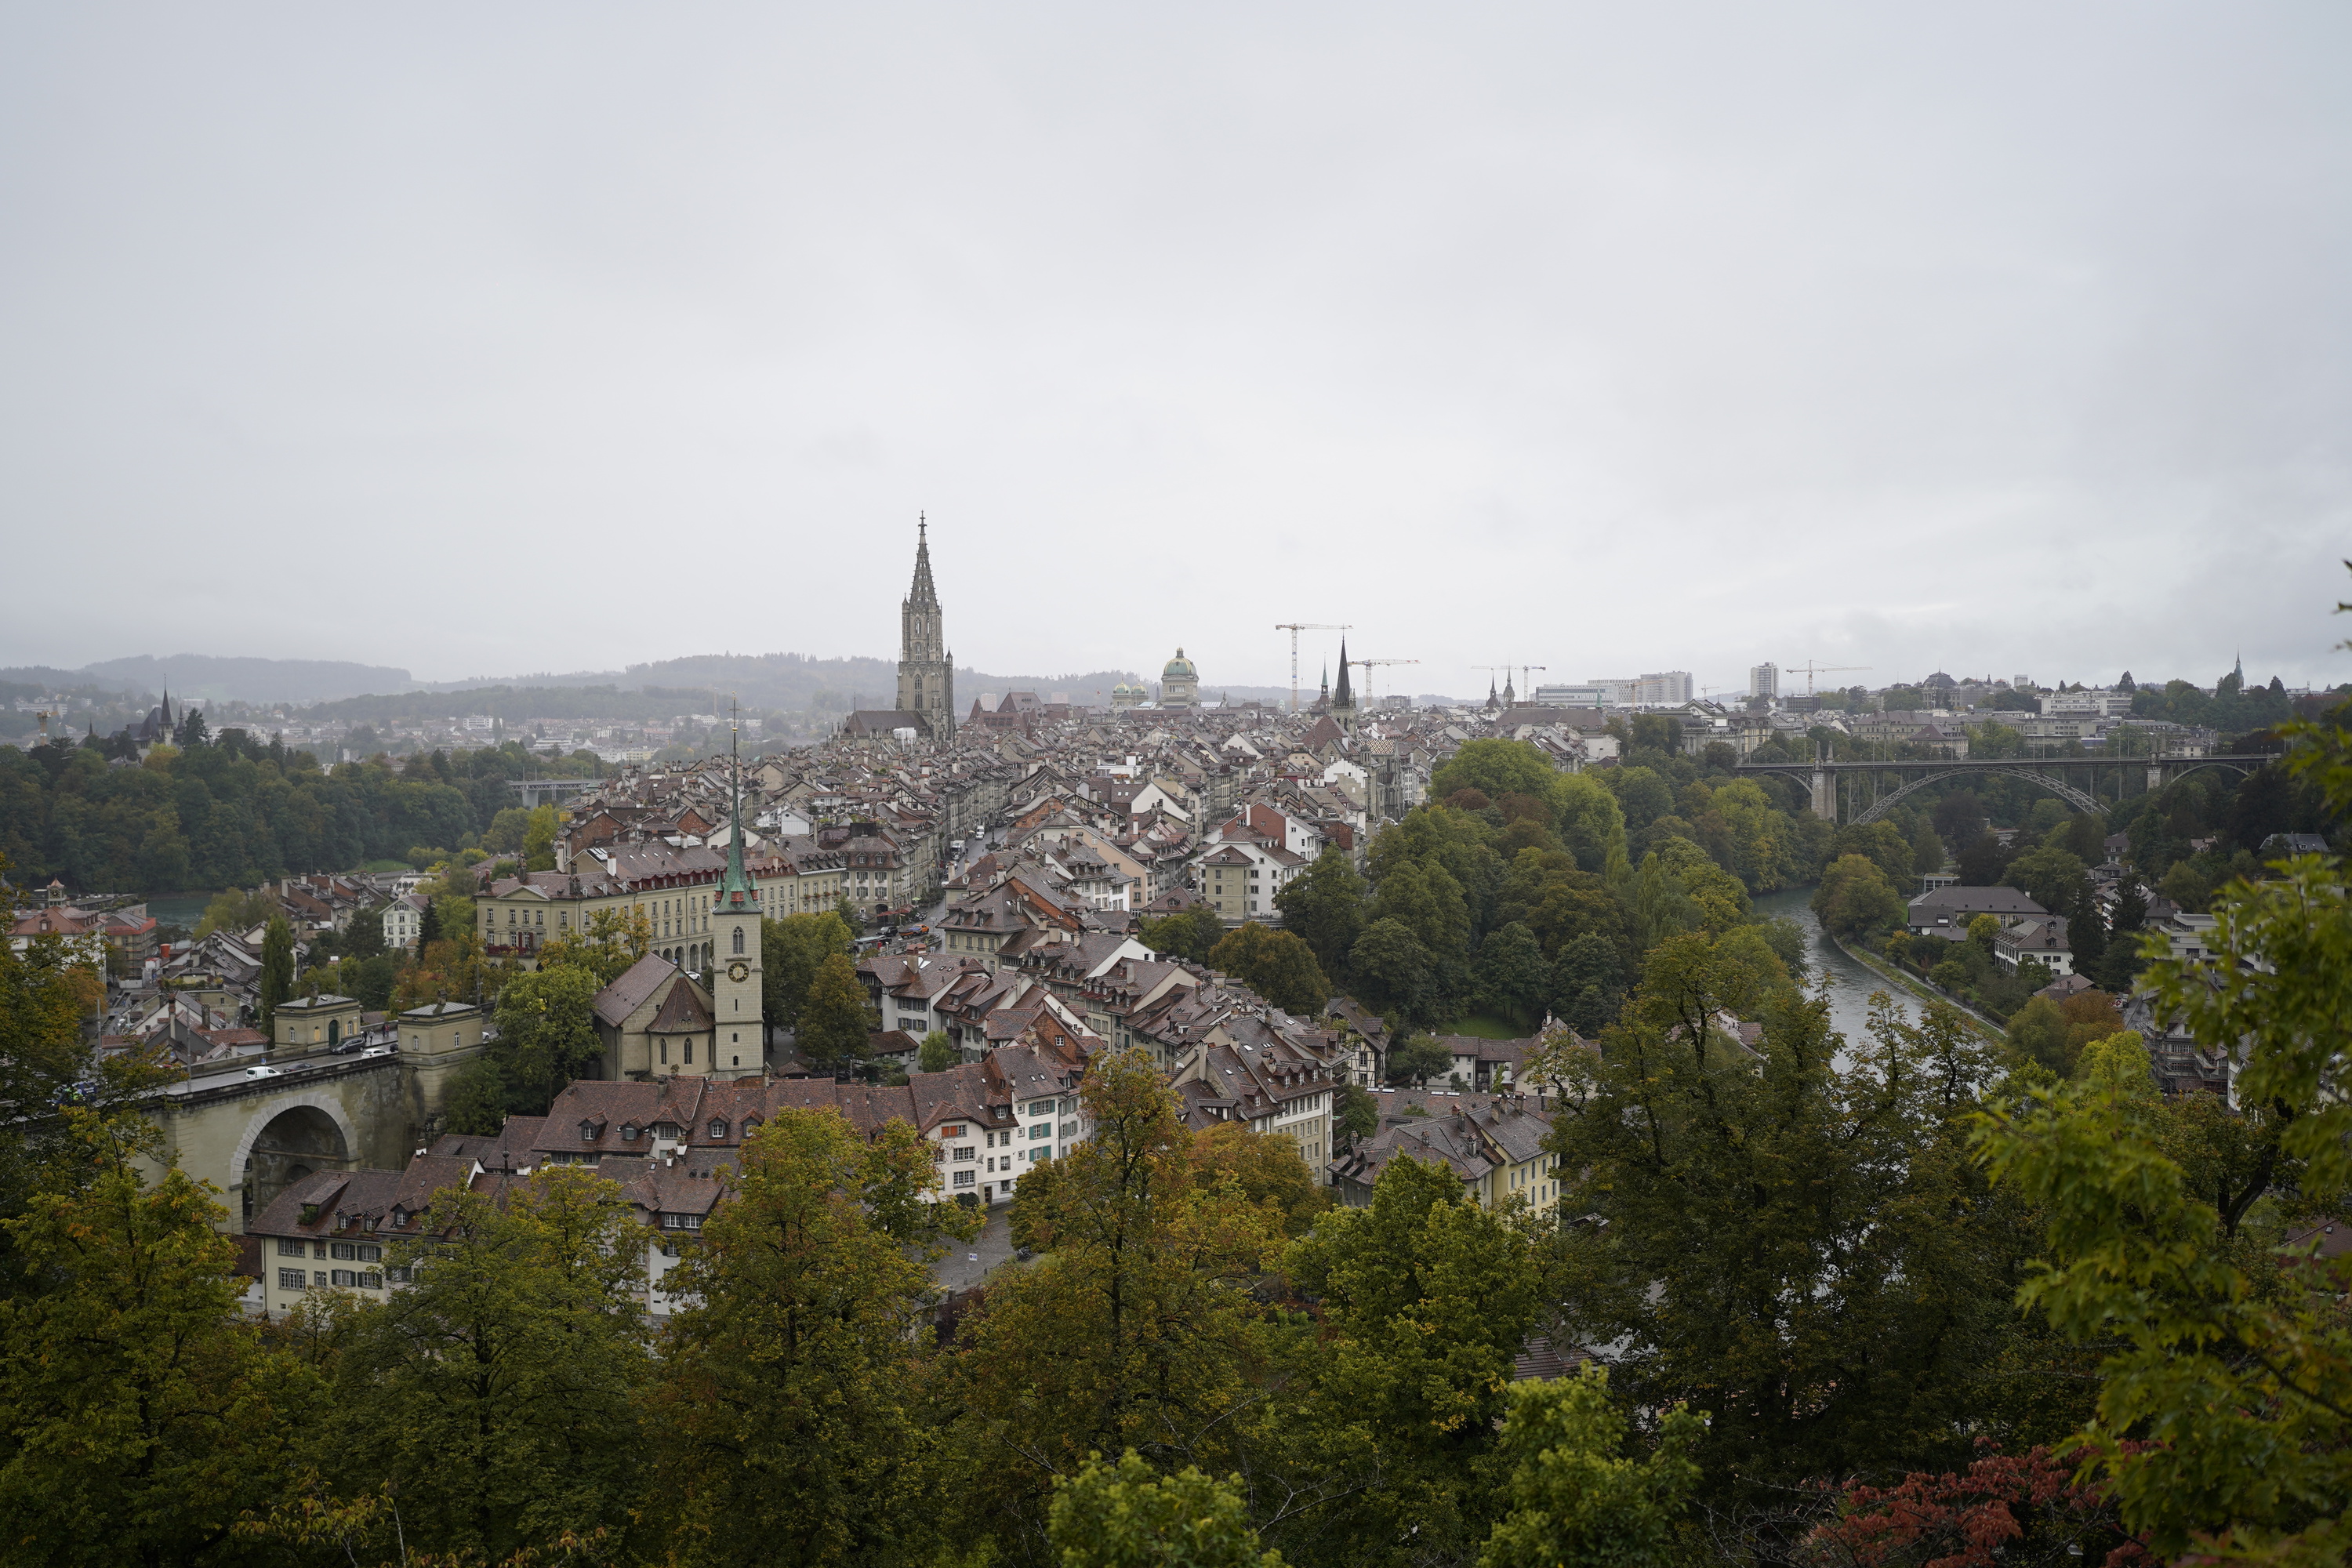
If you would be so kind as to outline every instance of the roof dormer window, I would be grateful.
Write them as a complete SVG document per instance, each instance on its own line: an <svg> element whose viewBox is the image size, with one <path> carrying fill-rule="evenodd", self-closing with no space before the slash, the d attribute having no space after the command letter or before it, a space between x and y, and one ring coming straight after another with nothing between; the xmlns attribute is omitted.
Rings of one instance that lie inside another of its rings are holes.
<svg viewBox="0 0 2352 1568"><path fill-rule="evenodd" d="M709 1124L709 1136L715 1140L724 1140L728 1135L729 1123L722 1119L714 1119Z"/></svg>
<svg viewBox="0 0 2352 1568"><path fill-rule="evenodd" d="M642 1129L635 1121L623 1124L621 1135L624 1142L634 1142L640 1136Z"/></svg>

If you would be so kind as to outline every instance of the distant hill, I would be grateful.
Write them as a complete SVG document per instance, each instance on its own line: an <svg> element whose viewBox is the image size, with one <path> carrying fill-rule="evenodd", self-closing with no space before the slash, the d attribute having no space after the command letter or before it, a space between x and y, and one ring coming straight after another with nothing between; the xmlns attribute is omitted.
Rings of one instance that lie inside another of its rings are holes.
<svg viewBox="0 0 2352 1568"><path fill-rule="evenodd" d="M190 655L111 658L73 671L40 666L0 670L0 680L47 689L92 685L152 696L167 686L173 694L208 700L329 706L320 716L379 721L404 717L488 711L509 721L532 718L625 719L720 710L730 696L750 710L845 711L854 707L887 708L896 702L897 667L894 660L859 657L824 658L778 652L762 655L700 655L633 665L619 670L554 672L441 682L415 681L405 669L341 661L223 658ZM1058 692L1079 703L1107 704L1113 686L1140 679L1133 670L1098 670L1055 676L991 674L964 667L955 674L959 710L981 694L1030 689L1049 701ZM1205 684L1204 697L1286 699L1286 689Z"/></svg>

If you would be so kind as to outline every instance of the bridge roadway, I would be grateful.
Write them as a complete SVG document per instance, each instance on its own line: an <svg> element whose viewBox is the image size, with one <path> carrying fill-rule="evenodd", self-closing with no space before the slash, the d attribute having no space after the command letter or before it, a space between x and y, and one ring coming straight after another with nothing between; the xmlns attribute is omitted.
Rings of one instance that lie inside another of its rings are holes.
<svg viewBox="0 0 2352 1568"><path fill-rule="evenodd" d="M1960 774L1985 774L2023 778L2085 812L2105 809L2097 796L2098 769L2107 769L2124 777L2144 769L2147 792L2153 794L2187 773L2209 767L2222 767L2245 774L2277 759L2267 753L2132 758L2052 757L1963 758L1922 761L1878 762L1795 761L1736 763L1737 773L1774 773L1807 781L1813 814L1823 820L1861 825L1879 820L1902 800L1940 780ZM1848 816L1841 813L1849 794L1838 782L1845 775L1871 775L1872 795ZM1890 773L1906 781L1889 793L1878 793L1878 781ZM2086 790L2063 775L2087 772L2090 787Z"/></svg>
<svg viewBox="0 0 2352 1568"><path fill-rule="evenodd" d="M467 1041L458 1028L414 1029L403 1019L401 1049L385 1056L272 1053L268 1064L280 1068L280 1076L255 1079L244 1075L251 1058L224 1071L198 1074L159 1093L142 1108L163 1133L165 1160L193 1176L212 1182L223 1191L232 1229L240 1232L289 1184L320 1169L399 1169L439 1131L450 1079L480 1051L478 1025Z"/></svg>

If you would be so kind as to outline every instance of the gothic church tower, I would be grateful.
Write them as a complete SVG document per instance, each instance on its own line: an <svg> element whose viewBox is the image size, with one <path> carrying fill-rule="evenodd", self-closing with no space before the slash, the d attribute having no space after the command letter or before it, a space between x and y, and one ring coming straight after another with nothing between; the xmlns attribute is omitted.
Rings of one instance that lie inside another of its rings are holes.
<svg viewBox="0 0 2352 1568"><path fill-rule="evenodd" d="M765 1066L763 1016L764 984L761 953L761 908L757 888L744 867L741 808L740 740L730 732L730 827L726 870L714 897L713 931L716 937L716 974L711 988L715 1014L710 1068L727 1072L744 1068L746 1057L752 1069Z"/></svg>
<svg viewBox="0 0 2352 1568"><path fill-rule="evenodd" d="M898 669L898 710L922 715L929 724L931 739L944 741L952 733L955 722L952 656L945 646L941 610L935 589L928 551L927 521L919 518L919 545L910 593L902 604L902 647Z"/></svg>

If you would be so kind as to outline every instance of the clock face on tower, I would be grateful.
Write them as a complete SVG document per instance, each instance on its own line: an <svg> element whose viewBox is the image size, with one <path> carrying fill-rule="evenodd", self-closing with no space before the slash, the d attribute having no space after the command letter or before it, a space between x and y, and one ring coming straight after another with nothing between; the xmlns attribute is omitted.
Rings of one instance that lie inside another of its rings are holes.
<svg viewBox="0 0 2352 1568"><path fill-rule="evenodd" d="M750 973L749 967L743 961L738 960L730 963L727 973L731 981L740 984L747 980Z"/></svg>

